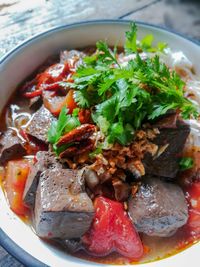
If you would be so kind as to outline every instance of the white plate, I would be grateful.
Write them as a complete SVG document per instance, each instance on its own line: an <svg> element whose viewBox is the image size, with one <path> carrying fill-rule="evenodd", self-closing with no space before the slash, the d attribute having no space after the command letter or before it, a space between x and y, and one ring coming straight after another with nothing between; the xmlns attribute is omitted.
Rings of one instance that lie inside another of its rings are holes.
<svg viewBox="0 0 200 267"><path fill-rule="evenodd" d="M97 40L106 40L110 45L119 44L123 44L125 31L129 29L129 21L108 21L98 21L86 22L55 28L29 39L9 53L2 59L0 67L0 107L3 108L17 85L19 83L42 63L47 57L63 49L70 49L79 48L95 44ZM12 254L25 264L29 266L42 266L45 264L54 267L71 266L69 267L88 266L100 265L94 263L78 259L67 254L49 245L38 238L27 225L20 220L9 208L5 200L3 193L0 188L0 243ZM139 38L151 32L155 37L155 41L166 41L174 51L183 51L186 56L194 63L196 69L200 74L200 45L174 33L161 28L146 24L138 23ZM148 267L185 267L198 265L200 244L197 244L184 251L172 257L156 262L138 265Z"/></svg>

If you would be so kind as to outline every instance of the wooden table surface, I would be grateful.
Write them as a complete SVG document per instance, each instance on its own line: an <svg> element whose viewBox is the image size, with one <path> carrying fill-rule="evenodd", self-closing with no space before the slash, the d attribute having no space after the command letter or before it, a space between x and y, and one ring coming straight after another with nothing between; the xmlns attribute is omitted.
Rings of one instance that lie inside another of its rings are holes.
<svg viewBox="0 0 200 267"><path fill-rule="evenodd" d="M0 57L25 39L45 30L51 27L84 20L99 19L129 19L141 21L164 26L184 34L187 36L200 40L200 0L187 0L0 0ZM2 248L0 246L0 267L21 267L22 265Z"/></svg>

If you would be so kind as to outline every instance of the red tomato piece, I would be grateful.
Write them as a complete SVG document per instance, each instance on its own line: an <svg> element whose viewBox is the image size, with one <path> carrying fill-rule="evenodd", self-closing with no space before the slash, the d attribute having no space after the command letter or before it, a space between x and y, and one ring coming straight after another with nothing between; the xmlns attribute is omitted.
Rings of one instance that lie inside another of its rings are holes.
<svg viewBox="0 0 200 267"><path fill-rule="evenodd" d="M187 198L189 202L189 218L187 224L188 227L191 234L196 237L200 237L200 182L199 182L192 184L189 188L187 192L188 192L188 198Z"/></svg>
<svg viewBox="0 0 200 267"><path fill-rule="evenodd" d="M94 220L90 229L83 237L83 242L87 248L88 252L94 255L99 255L103 256L115 251L128 258L133 259L138 259L142 257L143 253L143 246L139 236L129 218L123 207L123 204L116 201L111 200L101 196L96 198L94 203L95 209L95 216Z"/></svg>
<svg viewBox="0 0 200 267"><path fill-rule="evenodd" d="M14 161L9 161L7 167L5 177L5 189L9 203L9 204L11 208L16 214L20 215L24 215L27 213L28 209L23 202L23 193L25 185L29 171L29 163L25 160L12 160Z"/></svg>
<svg viewBox="0 0 200 267"><path fill-rule="evenodd" d="M73 109L77 107L77 105L74 99L73 95L74 91L73 90L69 90L69 91L66 96L67 97L59 96L52 96L52 92L43 91L43 99L44 105L54 116L58 116L62 108L65 106L69 109L69 112L67 113L71 114L73 111Z"/></svg>
<svg viewBox="0 0 200 267"><path fill-rule="evenodd" d="M58 63L59 64L55 64L46 69L45 71L37 76L37 80L38 82L37 87L39 88L44 85L56 83L56 82L61 81L66 77L70 70L68 64L64 64Z"/></svg>
<svg viewBox="0 0 200 267"><path fill-rule="evenodd" d="M25 92L23 95L24 97L31 98L39 96L42 94L42 90L40 89L38 90L36 90L32 92Z"/></svg>
<svg viewBox="0 0 200 267"><path fill-rule="evenodd" d="M66 96L65 102L66 106L69 110L70 115L73 111L73 109L77 108L77 105L74 99L74 90L69 90L69 91Z"/></svg>
<svg viewBox="0 0 200 267"><path fill-rule="evenodd" d="M62 108L65 104L65 97L61 96L52 96L52 92L47 91L43 91L43 101L44 105L54 116L58 116Z"/></svg>
<svg viewBox="0 0 200 267"><path fill-rule="evenodd" d="M68 79L67 78L70 73L70 68L68 64L65 64L59 63L53 65L48 68L42 73L37 75L36 79L34 80L34 84L32 85L33 82L28 83L24 88L23 86L23 91L26 89L25 93L23 95L28 98L33 98L33 97L42 95L42 91L45 90L56 91L61 88L58 82L63 81L64 78ZM28 90L32 89L31 90L31 91Z"/></svg>

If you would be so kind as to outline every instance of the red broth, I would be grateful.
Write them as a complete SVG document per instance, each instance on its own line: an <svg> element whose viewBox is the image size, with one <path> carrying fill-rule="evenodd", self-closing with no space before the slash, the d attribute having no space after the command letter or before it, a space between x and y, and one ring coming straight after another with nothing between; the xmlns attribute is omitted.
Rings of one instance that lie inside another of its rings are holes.
<svg viewBox="0 0 200 267"><path fill-rule="evenodd" d="M90 255L84 250L71 254L74 256L87 260L99 263L108 264L127 264L144 263L163 259L174 255L186 249L196 243L200 240L200 236L195 236L190 230L189 226L187 224L179 229L173 236L169 237L151 237L144 234L140 234L140 237L144 246L144 250L145 252L143 258L137 262L133 262L117 253L113 253L107 256L103 257L95 257ZM6 127L6 115L9 111L10 108L15 111L9 116L13 121L14 116L22 114L22 115L26 112L30 112L28 108L28 102L23 100L15 94L11 99L4 110L1 116L0 123L0 128L4 130ZM20 217L24 223L28 223L30 225L31 220L30 213L28 213L25 215ZM4 171L3 166L0 171L0 176L1 186L4 190ZM59 249L64 249L55 243L46 241L51 245L55 246ZM188 194L187 189L183 187L186 197Z"/></svg>

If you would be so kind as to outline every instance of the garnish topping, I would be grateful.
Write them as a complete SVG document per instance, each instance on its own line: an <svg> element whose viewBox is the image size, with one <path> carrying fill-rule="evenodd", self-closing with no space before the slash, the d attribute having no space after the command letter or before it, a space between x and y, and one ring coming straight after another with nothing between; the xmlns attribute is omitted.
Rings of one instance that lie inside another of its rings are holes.
<svg viewBox="0 0 200 267"><path fill-rule="evenodd" d="M183 119L187 119L192 116L196 118L198 114L193 103L184 96L184 83L176 72L171 70L160 60L159 55L154 55L153 52L163 52L166 47L165 43L159 43L156 47L152 46L153 40L153 35L148 35L140 41L137 41L137 26L132 22L130 31L126 32L126 39L124 49L126 55L132 54L132 59L125 64L120 64L119 57L124 55L116 55L117 48L110 49L106 43L102 41L96 43L97 50L93 55L85 57L84 62L76 71L72 78L72 82L62 82L62 86L66 86L74 89L74 98L77 104L81 108L87 108L91 109L91 115L94 122L100 129L105 138L105 142L112 144L117 142L123 145L129 144L133 139L135 131L141 127L144 122L148 121L152 121L172 110L180 113ZM54 130L59 133L52 135L57 139L57 135L62 135L69 119L74 121L77 126L77 118L73 117L67 118L65 114L63 121L65 126L61 126L58 122L58 126L52 126L50 132ZM152 52L150 57L143 58L139 52ZM52 141L52 136L50 135L50 141ZM62 120L63 114L59 119Z"/></svg>
<svg viewBox="0 0 200 267"><path fill-rule="evenodd" d="M179 166L181 171L187 170L192 168L194 164L194 162L193 158L189 157L183 157L179 162Z"/></svg>

